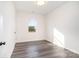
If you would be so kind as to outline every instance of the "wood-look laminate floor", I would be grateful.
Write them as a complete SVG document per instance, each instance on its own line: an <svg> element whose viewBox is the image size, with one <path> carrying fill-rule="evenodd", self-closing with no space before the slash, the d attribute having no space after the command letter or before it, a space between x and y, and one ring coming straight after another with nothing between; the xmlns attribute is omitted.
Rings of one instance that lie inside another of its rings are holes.
<svg viewBox="0 0 79 59"><path fill-rule="evenodd" d="M11 58L79 58L79 55L68 50L57 46L52 44L52 43L49 42L44 40L39 41L29 42L18 43L16 44L12 55Z"/></svg>

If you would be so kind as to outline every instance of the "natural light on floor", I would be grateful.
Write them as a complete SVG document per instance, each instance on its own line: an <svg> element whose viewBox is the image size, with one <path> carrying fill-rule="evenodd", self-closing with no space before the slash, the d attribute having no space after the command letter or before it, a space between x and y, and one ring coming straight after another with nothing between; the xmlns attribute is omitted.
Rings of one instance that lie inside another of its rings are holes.
<svg viewBox="0 0 79 59"><path fill-rule="evenodd" d="M60 31L55 28L54 28L53 32L54 30L54 39L53 43L61 47L64 47L64 43L65 45L64 40L64 36Z"/></svg>

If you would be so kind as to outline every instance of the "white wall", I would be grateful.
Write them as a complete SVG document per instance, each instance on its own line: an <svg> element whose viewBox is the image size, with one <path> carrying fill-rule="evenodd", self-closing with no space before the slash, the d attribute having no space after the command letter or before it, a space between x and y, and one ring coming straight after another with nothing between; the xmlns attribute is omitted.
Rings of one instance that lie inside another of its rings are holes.
<svg viewBox="0 0 79 59"><path fill-rule="evenodd" d="M64 47L73 51L77 53L79 53L79 2L69 2L57 8L46 16L47 22L47 31L48 35L47 36L47 41L48 39L51 43L52 42L54 41L54 34L53 36L54 32L53 31L55 27L60 33L62 33L64 36L64 40L65 46ZM57 42L56 43L57 45Z"/></svg>
<svg viewBox="0 0 79 59"><path fill-rule="evenodd" d="M45 30L44 17L40 15L32 13L28 13L21 11L17 11L17 16L16 14L17 18L16 21L17 19L17 42L24 42L31 41L40 40L44 40L45 38ZM29 22L31 19L35 19L35 20L37 23L36 27L35 25L36 31L37 32L28 32L28 26Z"/></svg>
<svg viewBox="0 0 79 59"><path fill-rule="evenodd" d="M14 32L15 32L15 8L13 2L0 2L0 9L2 9L2 11L0 10L0 12L2 12L0 13L3 18L3 38L2 39L0 39L0 41L2 41L2 42L6 42L6 45L3 46L0 46L0 57L10 57L14 48L14 45L15 45L15 33ZM2 13L2 14L1 13ZM1 36L0 37L1 37Z"/></svg>

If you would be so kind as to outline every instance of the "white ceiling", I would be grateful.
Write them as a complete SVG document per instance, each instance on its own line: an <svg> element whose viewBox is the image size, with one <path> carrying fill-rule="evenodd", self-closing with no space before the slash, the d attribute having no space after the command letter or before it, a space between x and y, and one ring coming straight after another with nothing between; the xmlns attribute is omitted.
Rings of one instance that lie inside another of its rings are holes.
<svg viewBox="0 0 79 59"><path fill-rule="evenodd" d="M16 1L15 4L16 10L19 11L23 11L31 13L31 12L40 14L44 15L50 12L64 3L66 2L60 1L48 1L45 5L41 6L39 6L35 3L37 2L31 1Z"/></svg>

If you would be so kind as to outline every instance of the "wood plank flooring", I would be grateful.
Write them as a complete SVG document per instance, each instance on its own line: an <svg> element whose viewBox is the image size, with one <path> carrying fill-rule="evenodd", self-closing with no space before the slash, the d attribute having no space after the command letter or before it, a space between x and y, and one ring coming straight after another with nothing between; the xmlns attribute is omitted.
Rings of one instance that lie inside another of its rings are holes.
<svg viewBox="0 0 79 59"><path fill-rule="evenodd" d="M68 50L57 46L45 40L40 40L42 41L36 41L32 42L34 41L30 42L16 43L13 53L11 57L12 58L79 58L79 55Z"/></svg>

